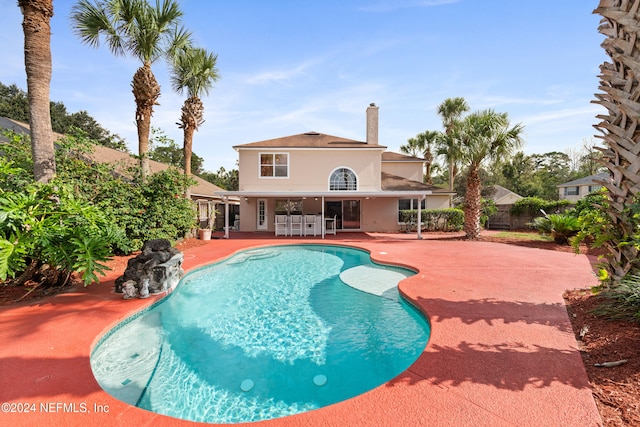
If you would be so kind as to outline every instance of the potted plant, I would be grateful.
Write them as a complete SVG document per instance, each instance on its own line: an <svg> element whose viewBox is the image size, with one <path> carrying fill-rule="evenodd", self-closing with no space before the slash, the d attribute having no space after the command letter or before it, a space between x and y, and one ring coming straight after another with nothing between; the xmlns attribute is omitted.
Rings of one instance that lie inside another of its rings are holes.
<svg viewBox="0 0 640 427"><path fill-rule="evenodd" d="M214 219L215 211L212 211L210 216L200 223L201 227L198 231L198 235L199 239L204 240L211 240L212 234L214 227ZM206 223L203 227L203 222Z"/></svg>

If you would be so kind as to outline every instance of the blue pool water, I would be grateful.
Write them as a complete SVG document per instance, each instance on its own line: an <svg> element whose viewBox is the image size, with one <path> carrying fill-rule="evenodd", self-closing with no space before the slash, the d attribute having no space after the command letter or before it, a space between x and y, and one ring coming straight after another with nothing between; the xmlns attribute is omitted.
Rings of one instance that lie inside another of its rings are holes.
<svg viewBox="0 0 640 427"><path fill-rule="evenodd" d="M127 319L104 336L92 352L91 363L95 377L103 388L116 398L154 412L195 421L218 423L250 422L280 417L315 409L353 397L387 382L408 368L418 357L426 345L430 332L428 322L416 309L401 298L395 286L399 280L414 274L411 270L371 263L368 253L356 249L323 245L297 245L268 247L241 252L223 262L198 269L186 275L173 293L150 308ZM385 287L380 279L396 281Z"/></svg>

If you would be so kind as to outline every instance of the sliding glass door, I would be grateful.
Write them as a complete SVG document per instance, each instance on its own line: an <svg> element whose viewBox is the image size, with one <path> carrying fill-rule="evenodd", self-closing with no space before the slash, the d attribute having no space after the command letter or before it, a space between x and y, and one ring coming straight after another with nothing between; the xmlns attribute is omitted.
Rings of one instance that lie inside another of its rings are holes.
<svg viewBox="0 0 640 427"><path fill-rule="evenodd" d="M341 201L327 201L325 207L325 217L332 218L335 214L337 221L336 226L338 230L359 230L361 226L360 219L360 200L343 200Z"/></svg>

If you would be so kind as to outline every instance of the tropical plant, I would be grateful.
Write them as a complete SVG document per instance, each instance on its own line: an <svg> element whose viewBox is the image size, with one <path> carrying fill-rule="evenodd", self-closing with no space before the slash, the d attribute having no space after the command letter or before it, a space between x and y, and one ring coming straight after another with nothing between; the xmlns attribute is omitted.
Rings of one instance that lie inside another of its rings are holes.
<svg viewBox="0 0 640 427"><path fill-rule="evenodd" d="M184 137L183 147L184 153L184 172L186 177L190 177L193 140L194 133L204 121L204 106L200 97L208 94L214 83L219 77L218 71L216 67L217 55L206 51L205 49L188 47L177 52L173 59L172 75L171 79L173 89L181 95L185 89L188 96L183 105L181 112L181 116L178 126L183 129ZM188 187L184 196L190 198Z"/></svg>
<svg viewBox="0 0 640 427"><path fill-rule="evenodd" d="M561 214L550 214L543 217L536 218L533 223L540 233L550 233L556 243L564 245L569 244L570 239L577 234L580 229L580 222L578 218L568 213Z"/></svg>
<svg viewBox="0 0 640 427"><path fill-rule="evenodd" d="M459 158L466 167L467 186L464 205L465 219L464 231L469 239L477 239L480 234L480 219L482 207L481 200L481 181L479 172L482 164L485 160L505 158L522 145L521 133L524 127L520 124L510 127L509 119L507 113L498 113L490 109L473 113L465 117L455 130L454 134L459 143Z"/></svg>
<svg viewBox="0 0 640 427"><path fill-rule="evenodd" d="M455 130L461 119L464 113L469 111L469 106L464 98L459 97L445 99L437 108L437 113L441 118L444 129L444 133L436 140L437 144L437 154L443 156L448 165L449 185L449 190L453 192L454 186L454 180L458 170L458 163L460 159L459 142L456 137Z"/></svg>
<svg viewBox="0 0 640 427"><path fill-rule="evenodd" d="M51 38L50 21L53 14L53 0L18 0L18 4L23 14L24 49L25 55L25 68L27 79L31 139L33 159L33 172L36 181L44 183L48 182L54 178L56 169L51 120L49 105L50 101L50 86L52 67L50 39Z"/></svg>
<svg viewBox="0 0 640 427"><path fill-rule="evenodd" d="M107 219L111 229L110 250L116 253L127 253L141 248L143 243L150 238L164 238L174 241L181 238L195 227L195 215L193 203L182 197L186 187L192 184L179 170L173 168L152 175L143 181L138 167L127 169L121 165L86 162L91 158L92 141L79 135L60 138L56 144L56 160L59 168L56 181L72 189L76 198L97 207ZM30 166L30 153L28 147L28 136L7 132L7 142L1 146L5 156L0 157L0 190L24 193L34 181L23 169Z"/></svg>
<svg viewBox="0 0 640 427"><path fill-rule="evenodd" d="M8 278L15 279L14 285L21 285L37 276L45 276L47 282L54 285L63 286L68 282L73 272L80 273L86 285L98 280L98 274L103 274L109 268L103 263L108 260L111 253L108 229L113 231L109 223L98 208L76 198L68 186L54 182L47 184L35 184L28 186L25 192L1 192L0 200L0 280L4 281Z"/></svg>
<svg viewBox="0 0 640 427"><path fill-rule="evenodd" d="M145 0L80 0L72 9L71 18L75 32L82 42L94 47L99 47L101 35L105 37L106 44L113 54L118 55L130 54L143 63L135 73L132 82L132 89L136 104L135 118L138 132L138 152L143 180L149 175L148 147L153 109L160 95L160 87L150 66L161 57L171 58L177 51L190 45L190 34L181 27L182 12L176 0L157 1L153 7Z"/></svg>

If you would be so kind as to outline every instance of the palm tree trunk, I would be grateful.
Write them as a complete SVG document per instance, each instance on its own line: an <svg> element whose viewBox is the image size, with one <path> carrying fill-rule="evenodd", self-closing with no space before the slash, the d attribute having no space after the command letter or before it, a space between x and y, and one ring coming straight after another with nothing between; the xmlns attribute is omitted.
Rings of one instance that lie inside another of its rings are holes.
<svg viewBox="0 0 640 427"><path fill-rule="evenodd" d="M52 67L50 43L50 20L53 15L53 5L52 0L22 0L18 2L23 14L24 49L25 55L25 67L27 78L30 130L33 161L34 179L39 182L48 182L55 176L56 170L55 156L50 111L50 86Z"/></svg>
<svg viewBox="0 0 640 427"><path fill-rule="evenodd" d="M465 200L464 211L465 216L464 223L464 230L468 239L478 239L480 235L480 223L481 201L481 182L478 169L471 164L467 176L467 180Z"/></svg>
<svg viewBox="0 0 640 427"><path fill-rule="evenodd" d="M186 177L189 178L191 175L191 165L192 151L193 137L195 129L193 126L186 126L184 129L184 149L183 147L184 155L184 172ZM187 186L185 192L185 198L190 198L190 188L191 187Z"/></svg>
<svg viewBox="0 0 640 427"><path fill-rule="evenodd" d="M149 144L149 138L151 126L151 117L153 113L153 106L158 104L157 101L160 95L160 87L153 73L149 62L145 62L143 66L138 69L133 77L132 88L136 104L136 120L138 135L138 143L139 147L138 152L140 159L141 173L144 180L150 173L150 169L148 156Z"/></svg>
<svg viewBox="0 0 640 427"><path fill-rule="evenodd" d="M599 6L594 12L604 16L598 31L607 36L601 45L613 61L602 64L599 89L605 92L596 95L597 103L606 108L609 113L597 116L604 121L595 126L604 134L603 139L607 147L603 152L604 165L611 171L612 180L604 183L610 199L610 207L607 211L612 221L614 237L606 245L611 255L607 260L609 272L614 283L620 282L629 272L640 268L639 252L636 246L624 241L638 231L634 230L638 223L630 209L640 195L640 175L638 169L640 146L640 131L637 118L640 111L637 94L640 88L637 62L640 52L636 43L631 43L640 37L637 22L637 12L640 5L640 0L620 2L601 1Z"/></svg>

